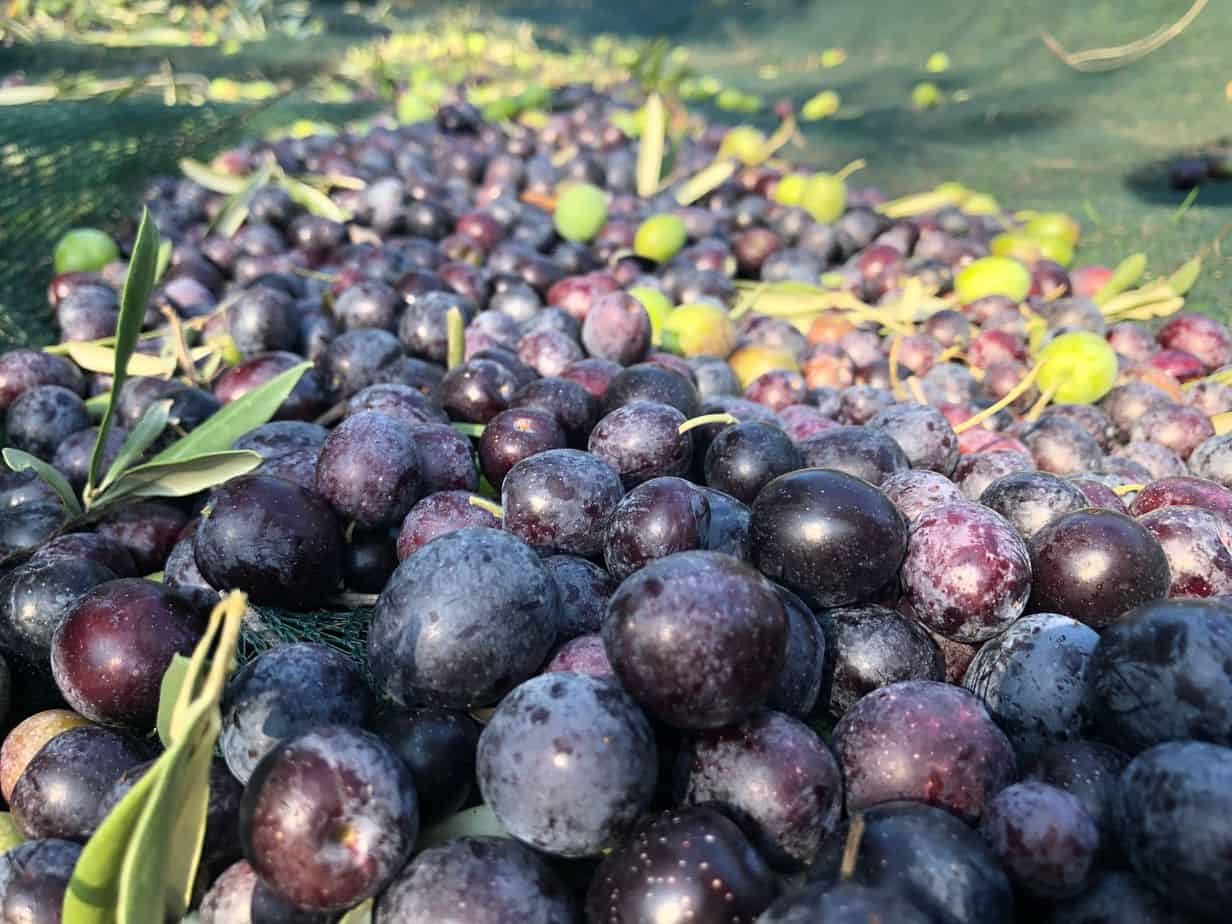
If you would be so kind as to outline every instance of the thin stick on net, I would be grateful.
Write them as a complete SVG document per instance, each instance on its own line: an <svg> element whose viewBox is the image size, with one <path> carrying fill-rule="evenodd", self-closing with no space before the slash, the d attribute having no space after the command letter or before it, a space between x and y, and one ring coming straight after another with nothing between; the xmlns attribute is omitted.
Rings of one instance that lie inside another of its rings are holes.
<svg viewBox="0 0 1232 924"><path fill-rule="evenodd" d="M1050 51L1069 67L1082 72L1096 72L1112 70L1128 65L1152 53L1181 35L1205 8L1210 0L1196 0L1179 20L1169 26L1163 27L1150 35L1125 45L1090 49L1079 52L1070 52L1051 34L1042 32L1041 39Z"/></svg>

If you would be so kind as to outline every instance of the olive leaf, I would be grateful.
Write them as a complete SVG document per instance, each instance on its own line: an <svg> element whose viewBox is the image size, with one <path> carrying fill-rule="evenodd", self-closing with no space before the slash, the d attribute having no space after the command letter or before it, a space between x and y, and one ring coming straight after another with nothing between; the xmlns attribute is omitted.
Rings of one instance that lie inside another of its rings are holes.
<svg viewBox="0 0 1232 924"><path fill-rule="evenodd" d="M213 230L225 237L230 238L239 230L248 216L249 206L256 191L268 183L274 174L275 166L272 162L267 161L247 178L243 187L230 195L214 219Z"/></svg>
<svg viewBox="0 0 1232 924"><path fill-rule="evenodd" d="M95 343L82 341L69 344L67 350L69 357L84 371L111 375L116 366L117 352L113 348ZM175 368L174 360L143 353L133 353L128 360L126 369L128 375L166 378L174 372Z"/></svg>
<svg viewBox="0 0 1232 924"><path fill-rule="evenodd" d="M713 162L685 182L676 191L676 201L681 206L687 206L699 200L720 186L734 175L737 169L736 161L729 159L721 159Z"/></svg>
<svg viewBox="0 0 1232 924"><path fill-rule="evenodd" d="M208 804L208 769L221 725L220 704L226 680L235 665L235 655L246 606L245 595L233 591L213 609L205 633L189 659L177 659L167 670L177 676L164 679L160 702L160 725L165 725L168 747L97 828L80 855L67 889L63 909L63 924L140 924L180 917L186 912L199 861Z"/></svg>
<svg viewBox="0 0 1232 924"><path fill-rule="evenodd" d="M99 490L104 491L109 486L152 445L165 428L173 402L172 398L153 403L146 411L127 437L115 459L100 484Z"/></svg>
<svg viewBox="0 0 1232 924"><path fill-rule="evenodd" d="M247 450L229 450L220 452L208 452L193 457L162 462L154 461L129 469L95 499L91 509L104 508L122 499L147 497L182 497L192 495L233 478L250 472L262 463L261 455Z"/></svg>
<svg viewBox="0 0 1232 924"><path fill-rule="evenodd" d="M452 369L462 364L465 358L465 337L464 320L460 310L455 306L448 309L446 316L447 326L447 368Z"/></svg>
<svg viewBox="0 0 1232 924"><path fill-rule="evenodd" d="M131 831L128 848L124 853L117 881L115 915L116 924L145 924L165 917L160 912L165 908L167 887L164 880L167 853L174 831L177 803L183 799L191 747L186 739L169 746L146 774L154 779Z"/></svg>
<svg viewBox="0 0 1232 924"><path fill-rule="evenodd" d="M1194 257L1187 261L1167 278L1167 282L1170 289L1178 296L1183 296L1191 289L1196 282L1201 272L1202 266L1202 257Z"/></svg>
<svg viewBox="0 0 1232 924"><path fill-rule="evenodd" d="M353 217L351 213L339 206L324 192L313 186L294 178L284 175L278 179L278 183L294 201L313 215L339 222L349 221Z"/></svg>
<svg viewBox="0 0 1232 924"><path fill-rule="evenodd" d="M158 713L156 725L159 739L166 746L171 742L171 723L173 711L185 681L191 661L188 657L177 653L164 673L161 683Z"/></svg>
<svg viewBox="0 0 1232 924"><path fill-rule="evenodd" d="M160 243L157 255L154 278L156 283L161 280L170 264L173 254L173 244L170 240L165 240Z"/></svg>
<svg viewBox="0 0 1232 924"><path fill-rule="evenodd" d="M415 852L419 853L426 849L463 837L487 836L507 838L511 837L488 804L483 804L458 812L444 819L421 833L415 844Z"/></svg>
<svg viewBox="0 0 1232 924"><path fill-rule="evenodd" d="M652 196L656 192L661 177L665 150L666 122L666 111L661 97L657 94L651 94L644 105L643 114L643 129L639 145L636 168L636 189L639 196L644 198Z"/></svg>
<svg viewBox="0 0 1232 924"><path fill-rule="evenodd" d="M90 462L85 496L87 500L91 497L98 478L104 455L106 440L112 426L116 405L128 372L128 367L144 317L146 306L153 286L159 243L158 231L147 209L143 209L143 213L130 259L123 290L114 347L115 361L111 371L113 378L111 397L103 414Z"/></svg>
<svg viewBox="0 0 1232 924"><path fill-rule="evenodd" d="M0 812L0 855L22 843L25 839L9 812Z"/></svg>
<svg viewBox="0 0 1232 924"><path fill-rule="evenodd" d="M218 452L229 449L238 438L271 419L303 375L313 364L307 361L284 372L219 409L200 425L154 457L151 463L162 463L190 459L201 454Z"/></svg>
<svg viewBox="0 0 1232 924"><path fill-rule="evenodd" d="M372 924L375 904L374 899L369 898L339 918L336 924Z"/></svg>
<svg viewBox="0 0 1232 924"><path fill-rule="evenodd" d="M482 424L461 422L453 422L451 425L453 429L463 435L475 438L481 438L486 427Z"/></svg>
<svg viewBox="0 0 1232 924"><path fill-rule="evenodd" d="M72 488L60 472L52 466L30 454L14 448L5 448L2 454L6 465L14 472L32 470L53 489L63 502L70 515L79 516L82 512L82 508Z"/></svg>
<svg viewBox="0 0 1232 924"><path fill-rule="evenodd" d="M1114 270L1107 282L1092 296L1092 300L1101 307L1113 298L1137 283L1145 271L1147 263L1145 254L1139 252L1131 255L1121 262Z"/></svg>
<svg viewBox="0 0 1232 924"><path fill-rule="evenodd" d="M92 419L100 419L104 414L110 402L112 393L109 391L104 393L90 397L85 400L86 409Z"/></svg>
<svg viewBox="0 0 1232 924"><path fill-rule="evenodd" d="M62 911L62 924L114 924L118 878L135 827L159 775L157 762L149 771L142 775L133 787L110 812L87 842L76 862L65 895Z"/></svg>
<svg viewBox="0 0 1232 924"><path fill-rule="evenodd" d="M198 161L188 158L180 160L178 164L182 172L187 178L208 190L225 195L232 195L243 190L247 182L245 177L232 175L218 171Z"/></svg>

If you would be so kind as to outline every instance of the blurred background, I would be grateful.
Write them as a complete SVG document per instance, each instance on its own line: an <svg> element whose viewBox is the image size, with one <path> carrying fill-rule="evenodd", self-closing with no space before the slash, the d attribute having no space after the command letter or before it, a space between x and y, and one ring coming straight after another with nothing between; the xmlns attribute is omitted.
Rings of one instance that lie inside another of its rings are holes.
<svg viewBox="0 0 1232 924"><path fill-rule="evenodd" d="M803 163L834 169L859 157L868 163L861 179L897 196L954 179L995 197L1006 208L1064 209L1082 221L1084 235L1077 264L1115 263L1133 251L1145 251L1152 269L1164 274L1203 249L1209 259L1193 304L1225 315L1228 260L1218 240L1232 216L1232 182L1190 185L1194 156L1232 163L1219 139L1232 131L1232 9L1190 0L1119 0L1066 5L1044 0L759 0L516 0L466 4L413 2L349 3L230 0L198 4L96 0L0 0L0 344L42 342L52 333L44 305L52 243L66 227L131 222L143 183L187 158L204 161L244 136L338 128L391 109L411 120L462 81L484 74L476 98L524 118L536 87L576 80L594 71L624 72L680 95L716 120L774 129L774 103L789 99L803 116L803 144L785 152ZM1115 49L1104 56L1066 55L1096 48Z"/></svg>

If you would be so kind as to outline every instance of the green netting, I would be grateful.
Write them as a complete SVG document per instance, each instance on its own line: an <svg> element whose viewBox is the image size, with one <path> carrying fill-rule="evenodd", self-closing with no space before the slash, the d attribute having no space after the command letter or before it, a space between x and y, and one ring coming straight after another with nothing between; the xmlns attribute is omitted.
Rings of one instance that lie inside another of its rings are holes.
<svg viewBox="0 0 1232 924"><path fill-rule="evenodd" d="M1226 51L1232 44L1232 7L1212 3L1179 39L1129 67L1107 74L1077 74L1046 51L1039 34L1048 30L1071 48L1120 44L1140 37L1180 17L1191 0L1120 0L1064 5L1045 0L885 0L879 4L855 0L495 0L477 5L484 12L525 18L539 27L544 42L584 41L603 32L632 37L663 36L688 48L696 68L770 101L788 96L798 104L822 88L843 95L838 116L806 127L808 145L791 156L834 167L860 156L870 162L864 178L900 195L952 178L997 196L1009 207L1065 208L1084 223L1082 261L1112 263L1135 250L1145 250L1158 273L1174 267L1215 238L1227 221L1232 185L1203 188L1183 214L1177 210L1185 195L1166 188L1159 168L1173 153L1231 132ZM149 176L173 170L177 157L206 157L247 133L303 115L293 103L271 107L253 124L253 106L166 106L145 96L0 108L0 344L44 342L52 333L44 301L51 249L60 231L77 223L109 225L133 212L140 186ZM21 70L31 80L83 69L110 76L149 73L170 63L177 72L302 82L334 67L346 48L372 39L379 26L336 4L315 4L327 31L298 42L282 37L245 45L234 55L218 47L113 49L53 43L0 48L0 78ZM1194 302L1213 312L1227 312L1222 286L1229 259L1214 249ZM938 83L948 101L936 110L917 112L910 107L910 88L925 78ZM458 4L395 3L401 21ZM923 63L932 51L947 51L954 67L943 75L926 74ZM847 50L847 61L835 69L820 66L820 52L833 46ZM712 111L718 117L773 124L770 113L747 117ZM358 114L355 107L333 107L339 120Z"/></svg>

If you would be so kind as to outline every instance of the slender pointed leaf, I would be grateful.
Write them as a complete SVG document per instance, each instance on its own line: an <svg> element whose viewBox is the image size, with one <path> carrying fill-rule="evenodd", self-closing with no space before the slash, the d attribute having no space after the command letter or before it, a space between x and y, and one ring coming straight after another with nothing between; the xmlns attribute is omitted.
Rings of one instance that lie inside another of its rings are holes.
<svg viewBox="0 0 1232 924"><path fill-rule="evenodd" d="M207 165L192 159L186 158L179 161L179 167L186 177L201 186L211 191L226 195L232 195L243 190L247 181L245 177L232 175L215 170Z"/></svg>
<svg viewBox="0 0 1232 924"><path fill-rule="evenodd" d="M261 456L254 452L243 450L229 450L165 462L152 462L130 469L96 499L94 506L101 509L125 498L156 497L182 497L192 495L255 469L261 464Z"/></svg>
<svg viewBox="0 0 1232 924"><path fill-rule="evenodd" d="M85 371L110 375L116 367L117 351L110 347L90 342L75 342L68 345L67 351L71 359ZM167 377L173 373L175 368L174 361L168 361L162 357L143 353L134 353L129 358L127 364L127 374L131 376Z"/></svg>
<svg viewBox="0 0 1232 924"><path fill-rule="evenodd" d="M305 362L282 373L255 389L224 406L188 434L158 454L150 461L158 463L182 460L206 453L213 453L229 449L238 438L271 419L303 375L314 364Z"/></svg>
<svg viewBox="0 0 1232 924"><path fill-rule="evenodd" d="M416 842L415 847L416 852L463 837L485 836L509 838L511 836L500 822L491 808L486 803L455 813L422 832Z"/></svg>
<svg viewBox="0 0 1232 924"><path fill-rule="evenodd" d="M0 812L0 855L22 843L26 840L9 812Z"/></svg>
<svg viewBox="0 0 1232 924"><path fill-rule="evenodd" d="M1131 255L1123 260L1115 269L1105 284L1092 296L1092 300L1101 307L1113 298L1136 284L1145 272L1147 261L1145 254L1138 252Z"/></svg>
<svg viewBox="0 0 1232 924"><path fill-rule="evenodd" d="M133 787L110 812L85 845L78 859L65 894L62 918L63 924L114 924L119 876L133 831L159 776L156 763Z"/></svg>
<svg viewBox="0 0 1232 924"><path fill-rule="evenodd" d="M130 260L122 295L115 344L115 364L113 368L112 398L104 412L91 458L87 482L87 496L91 494L99 476L107 437L113 424L115 407L127 374L128 362L133 353L153 283L160 237L147 208L143 213Z"/></svg>
<svg viewBox="0 0 1232 924"><path fill-rule="evenodd" d="M644 105L643 112L643 128L639 146L636 170L636 186L638 195L644 198L653 195L658 187L661 176L665 150L666 124L666 112L661 97L657 94L651 94Z"/></svg>
<svg viewBox="0 0 1232 924"><path fill-rule="evenodd" d="M191 661L188 657L177 653L164 673L161 683L157 722L157 732L164 746L171 742L171 718L185 681Z"/></svg>
<svg viewBox="0 0 1232 924"><path fill-rule="evenodd" d="M115 924L148 924L165 918L165 876L170 840L173 836L178 806L184 795L193 742L187 738L174 742L156 761L146 775L155 778L133 827L124 853L116 889Z"/></svg>
<svg viewBox="0 0 1232 924"><path fill-rule="evenodd" d="M173 401L169 399L152 404L146 411L128 436L100 485L100 490L105 490L149 448L162 432L167 422Z"/></svg>
<svg viewBox="0 0 1232 924"><path fill-rule="evenodd" d="M172 241L165 240L160 243L157 256L154 279L156 283L161 280L170 264L171 259L173 255L173 248Z"/></svg>
<svg viewBox="0 0 1232 924"><path fill-rule="evenodd" d="M369 898L360 904L346 913L338 920L337 924L372 924L374 909L374 899Z"/></svg>
<svg viewBox="0 0 1232 924"><path fill-rule="evenodd" d="M281 177L278 182L295 202L314 215L339 222L349 221L353 216L330 198L326 193L315 187L291 177Z"/></svg>
<svg viewBox="0 0 1232 924"><path fill-rule="evenodd" d="M697 173L679 187L676 193L676 202L682 206L689 206L720 186L735 174L737 167L735 160L724 159L715 161Z"/></svg>
<svg viewBox="0 0 1232 924"><path fill-rule="evenodd" d="M111 398L111 392L109 391L104 393L90 397L85 400L86 409L92 419L100 419L105 412Z"/></svg>
<svg viewBox="0 0 1232 924"><path fill-rule="evenodd" d="M209 794L209 774L214 749L221 727L221 719L216 708L201 721L204 728L187 764L178 809L172 828L163 878L166 909L171 918L179 918L187 912L193 896L193 888L199 867L207 823Z"/></svg>
<svg viewBox="0 0 1232 924"><path fill-rule="evenodd" d="M59 496L72 516L79 516L82 512L82 508L72 488L60 472L52 466L30 454L14 448L5 448L2 454L5 462L11 470L17 472L29 469L33 471L47 483Z"/></svg>
<svg viewBox="0 0 1232 924"><path fill-rule="evenodd" d="M268 183L274 174L274 164L267 162L249 176L243 188L239 190L228 198L214 220L213 227L219 234L229 238L242 226L247 217L249 205L256 190Z"/></svg>
<svg viewBox="0 0 1232 924"><path fill-rule="evenodd" d="M1194 257L1181 266L1168 277L1168 284L1176 295L1183 296L1190 290L1197 280L1202 268L1202 261L1200 257Z"/></svg>

